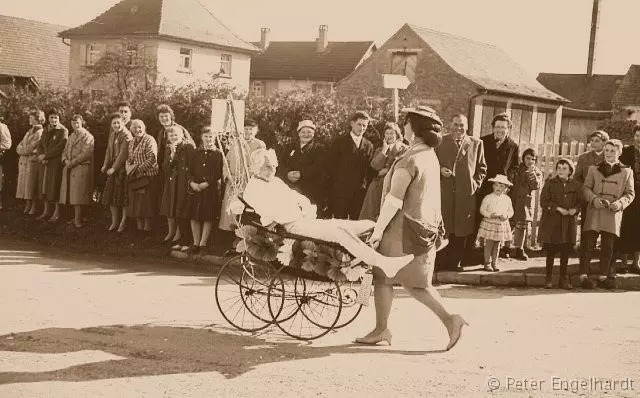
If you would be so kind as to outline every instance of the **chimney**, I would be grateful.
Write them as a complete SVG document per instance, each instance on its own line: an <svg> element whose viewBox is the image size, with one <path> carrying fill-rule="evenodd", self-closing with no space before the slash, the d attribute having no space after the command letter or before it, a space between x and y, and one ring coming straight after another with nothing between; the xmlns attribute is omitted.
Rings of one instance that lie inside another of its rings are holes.
<svg viewBox="0 0 640 398"><path fill-rule="evenodd" d="M269 45L269 39L268 37L270 30L269 28L261 28L261 34L260 47L263 51L267 49Z"/></svg>
<svg viewBox="0 0 640 398"><path fill-rule="evenodd" d="M328 42L328 26L326 25L320 25L319 28L319 36L317 40L317 50L318 52L322 52L326 49Z"/></svg>
<svg viewBox="0 0 640 398"><path fill-rule="evenodd" d="M595 59L596 42L598 27L599 29L600 4L600 0L594 0L593 5L591 27L588 56L587 75L589 77L593 76Z"/></svg>

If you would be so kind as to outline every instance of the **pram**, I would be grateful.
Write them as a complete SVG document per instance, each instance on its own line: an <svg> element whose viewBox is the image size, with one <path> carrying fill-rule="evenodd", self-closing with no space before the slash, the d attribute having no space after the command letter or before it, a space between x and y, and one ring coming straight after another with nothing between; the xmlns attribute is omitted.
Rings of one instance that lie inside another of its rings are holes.
<svg viewBox="0 0 640 398"><path fill-rule="evenodd" d="M237 197L243 207L236 235L238 239L235 250L240 253L229 259L218 273L215 290L216 303L223 317L236 329L247 332L257 332L274 325L287 335L300 340L312 340L323 336L331 331L347 326L359 315L363 305L369 298L371 282L370 267L361 263L352 266L353 257L338 244L289 233L280 226L271 229L261 225L259 215L242 198Z"/></svg>

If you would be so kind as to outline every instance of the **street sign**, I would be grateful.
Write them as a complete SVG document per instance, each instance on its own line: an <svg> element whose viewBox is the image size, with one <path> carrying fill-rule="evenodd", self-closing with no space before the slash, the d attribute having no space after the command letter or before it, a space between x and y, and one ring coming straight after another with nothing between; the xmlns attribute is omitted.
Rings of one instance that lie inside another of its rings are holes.
<svg viewBox="0 0 640 398"><path fill-rule="evenodd" d="M411 83L409 79L405 75L383 74L383 84L384 88L397 89L406 89Z"/></svg>

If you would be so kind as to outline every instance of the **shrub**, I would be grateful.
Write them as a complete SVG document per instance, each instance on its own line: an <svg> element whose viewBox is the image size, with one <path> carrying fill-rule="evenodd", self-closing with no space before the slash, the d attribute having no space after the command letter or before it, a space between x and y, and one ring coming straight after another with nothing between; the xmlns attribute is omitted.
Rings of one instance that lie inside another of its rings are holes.
<svg viewBox="0 0 640 398"><path fill-rule="evenodd" d="M597 128L604 130L609 134L610 138L620 139L624 144L633 144L633 128L639 123L634 120L606 120Z"/></svg>

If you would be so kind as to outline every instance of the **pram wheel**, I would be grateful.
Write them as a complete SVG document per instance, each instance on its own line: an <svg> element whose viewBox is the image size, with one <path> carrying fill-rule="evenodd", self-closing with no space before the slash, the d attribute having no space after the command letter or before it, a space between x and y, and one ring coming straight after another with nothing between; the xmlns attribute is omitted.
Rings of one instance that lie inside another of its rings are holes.
<svg viewBox="0 0 640 398"><path fill-rule="evenodd" d="M270 315L268 305L268 296L269 286L277 270L271 264L254 259L244 255L238 255L228 260L219 272L216 283L215 290L216 303L220 312L227 322L239 330L249 332L254 332L264 329L273 323L273 319Z"/></svg>
<svg viewBox="0 0 640 398"><path fill-rule="evenodd" d="M268 304L270 313L276 325L287 335L300 340L313 340L325 335L334 328L339 319L342 308L342 294L339 284L334 281L320 279L316 277L309 278L297 275L301 272L290 273L279 270L269 285L269 295Z"/></svg>
<svg viewBox="0 0 640 398"><path fill-rule="evenodd" d="M357 302L358 292L358 286L351 282L345 282L340 284L342 303L342 310L338 321L334 327L335 330L346 326L353 322L362 310L363 305Z"/></svg>

